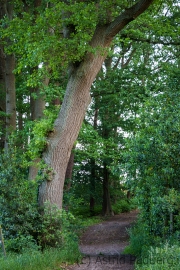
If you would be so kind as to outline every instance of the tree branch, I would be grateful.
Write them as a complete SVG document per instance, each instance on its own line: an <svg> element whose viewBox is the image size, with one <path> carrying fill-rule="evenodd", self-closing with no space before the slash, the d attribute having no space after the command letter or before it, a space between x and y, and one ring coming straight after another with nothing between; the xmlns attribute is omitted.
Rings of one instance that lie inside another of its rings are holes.
<svg viewBox="0 0 180 270"><path fill-rule="evenodd" d="M121 37L126 38L128 38L133 41L142 42L151 44L155 44L170 45L180 45L180 41L164 41L160 39L158 40L154 40L154 41L148 38L147 39L145 38L134 37L130 35L126 35L122 34Z"/></svg>
<svg viewBox="0 0 180 270"><path fill-rule="evenodd" d="M118 59L115 65L114 65L112 69L115 70L118 66L120 62L121 58L121 54L118 58Z"/></svg>
<svg viewBox="0 0 180 270"><path fill-rule="evenodd" d="M136 51L135 47L131 52L128 59L127 60L122 66L122 68L126 68L131 60Z"/></svg>
<svg viewBox="0 0 180 270"><path fill-rule="evenodd" d="M141 14L152 4L154 0L140 0L140 1L131 7L127 9L112 22L111 22L107 28L105 36L107 43L111 42L111 41L116 34L121 30L129 23L139 16Z"/></svg>

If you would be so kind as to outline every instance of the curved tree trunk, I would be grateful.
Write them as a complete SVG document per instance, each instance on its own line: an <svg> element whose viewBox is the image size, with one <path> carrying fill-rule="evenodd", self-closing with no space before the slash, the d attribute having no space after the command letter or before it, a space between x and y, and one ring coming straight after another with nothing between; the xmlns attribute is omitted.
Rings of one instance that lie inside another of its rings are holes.
<svg viewBox="0 0 180 270"><path fill-rule="evenodd" d="M65 175L67 166L72 148L80 130L87 108L90 102L90 88L106 57L107 48L109 47L114 36L130 22L133 20L146 10L153 1L154 0L140 0L137 4L126 10L112 22L108 24L97 26L95 33L90 44L92 48L96 48L96 54L87 53L84 59L81 63L75 63L74 67L71 71L65 95L58 118L55 122L54 133L49 137L48 141L47 148L43 155L43 159L49 168L49 179L42 183L39 188L39 204L42 205L47 201L53 204L56 204L58 208L62 208L63 190Z"/></svg>
<svg viewBox="0 0 180 270"><path fill-rule="evenodd" d="M60 113L55 123L54 134L49 138L47 150L44 154L43 158L45 162L52 170L49 181L43 182L39 189L39 204L42 205L47 200L56 205L60 208L62 208L63 189L66 170L72 148L77 137L85 115L85 113L90 102L90 95L89 90L94 79L99 70L100 69L104 59L105 58L100 55L92 57L78 68L76 72L72 74L69 80L63 104L62 105Z"/></svg>

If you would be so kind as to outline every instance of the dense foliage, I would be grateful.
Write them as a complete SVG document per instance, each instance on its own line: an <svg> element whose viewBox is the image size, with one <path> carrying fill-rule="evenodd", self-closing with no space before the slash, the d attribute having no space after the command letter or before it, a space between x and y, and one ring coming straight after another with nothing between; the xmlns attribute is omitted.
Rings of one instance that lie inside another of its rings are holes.
<svg viewBox="0 0 180 270"><path fill-rule="evenodd" d="M170 240L170 245L175 241L179 240L180 228L180 223L179 216L180 206L179 165L180 161L179 157L179 130L180 132L179 111L180 98L179 91L179 70L177 61L166 70L169 73L164 72L164 78L162 85L157 93L148 98L143 107L139 111L137 121L137 127L135 135L130 138L127 143L128 150L125 155L127 178L127 184L135 194L140 211L140 219L136 226L130 231L131 241L129 252L133 252L137 255L147 256L146 252L148 247L156 245L162 248L162 243ZM152 256L155 260L157 256L152 253ZM142 269L139 265L136 269Z"/></svg>

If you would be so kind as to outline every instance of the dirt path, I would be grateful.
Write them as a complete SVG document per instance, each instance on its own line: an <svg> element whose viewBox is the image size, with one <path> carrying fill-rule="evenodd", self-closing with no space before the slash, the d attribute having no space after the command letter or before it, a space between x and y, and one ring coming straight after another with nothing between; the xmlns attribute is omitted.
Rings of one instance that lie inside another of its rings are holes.
<svg viewBox="0 0 180 270"><path fill-rule="evenodd" d="M126 270L130 270L134 269L134 262L135 258L130 255L123 255L122 253L124 249L128 244L128 239L127 228L129 228L136 219L137 215L137 211L133 211L129 213L124 213L111 217L106 221L100 223L89 227L81 237L80 246L80 250L84 255L83 259L78 261L76 264L67 268L69 270L102 270L115 269Z"/></svg>

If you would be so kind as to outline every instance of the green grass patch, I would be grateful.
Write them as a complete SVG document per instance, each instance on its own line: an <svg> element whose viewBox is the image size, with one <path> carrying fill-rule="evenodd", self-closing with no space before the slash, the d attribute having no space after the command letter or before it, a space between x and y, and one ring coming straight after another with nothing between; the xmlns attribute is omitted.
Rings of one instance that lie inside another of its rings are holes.
<svg viewBox="0 0 180 270"><path fill-rule="evenodd" d="M76 263L81 255L78 249L78 247L77 243L71 243L71 246L67 246L63 249L59 249L55 248L47 249L43 252L39 251L34 251L30 250L25 252L21 254L8 254L6 258L2 257L0 259L0 269L5 270L49 270L64 269L60 267L64 265L65 264L69 264Z"/></svg>
<svg viewBox="0 0 180 270"><path fill-rule="evenodd" d="M159 247L154 247L156 248L151 247L148 252L146 256L143 256L136 260L136 264L135 269L138 270L175 270L180 269L180 246L176 245L172 246L168 244L163 245L165 246Z"/></svg>

